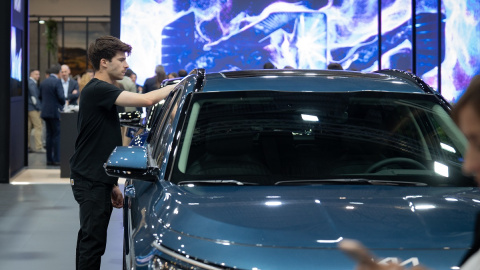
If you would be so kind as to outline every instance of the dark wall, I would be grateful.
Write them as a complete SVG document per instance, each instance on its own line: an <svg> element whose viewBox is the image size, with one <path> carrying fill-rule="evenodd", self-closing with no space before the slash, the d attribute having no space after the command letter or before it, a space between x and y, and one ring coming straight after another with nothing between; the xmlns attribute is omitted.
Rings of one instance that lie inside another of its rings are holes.
<svg viewBox="0 0 480 270"><path fill-rule="evenodd" d="M5 84L0 91L0 121L1 125L0 134L0 183L8 183L11 176L18 172L27 165L27 152L25 147L26 143L26 116L25 112L26 102L26 83L28 79L26 61L28 58L28 26L27 22L28 12L28 0L13 0L9 1L1 1L0 6L0 36L4 37L4 41L0 45L0 79Z"/></svg>
<svg viewBox="0 0 480 270"><path fill-rule="evenodd" d="M10 93L9 89L10 83L9 84L10 76L10 43L6 38L3 40L8 42L0 42L0 66L0 81L7 82L0 92L0 160L0 183L8 183L10 174L9 169L9 147L10 135L9 131L10 123ZM11 15L11 1L0 1L0 36L5 37L10 37Z"/></svg>
<svg viewBox="0 0 480 270"><path fill-rule="evenodd" d="M120 18L121 16L121 1L111 1L111 20L110 24L111 30L111 35L120 38L121 26Z"/></svg>

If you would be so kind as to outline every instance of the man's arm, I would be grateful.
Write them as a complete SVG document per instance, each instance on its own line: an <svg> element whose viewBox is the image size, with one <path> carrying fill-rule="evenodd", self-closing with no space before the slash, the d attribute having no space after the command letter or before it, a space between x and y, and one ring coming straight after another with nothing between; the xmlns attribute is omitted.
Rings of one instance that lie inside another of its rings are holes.
<svg viewBox="0 0 480 270"><path fill-rule="evenodd" d="M77 82L74 80L70 80L69 83L69 88L68 95L67 99L70 100L77 99L79 96L78 90L79 88L78 82Z"/></svg>
<svg viewBox="0 0 480 270"><path fill-rule="evenodd" d="M164 87L157 90L151 91L145 94L135 93L124 91L116 98L115 104L119 106L130 107L148 107L153 105L166 98L171 91L175 87Z"/></svg>

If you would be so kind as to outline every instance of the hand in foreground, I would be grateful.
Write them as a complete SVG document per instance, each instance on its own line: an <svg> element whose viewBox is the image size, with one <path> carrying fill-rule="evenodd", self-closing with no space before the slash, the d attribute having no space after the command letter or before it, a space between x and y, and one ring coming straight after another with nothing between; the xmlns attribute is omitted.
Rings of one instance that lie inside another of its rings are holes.
<svg viewBox="0 0 480 270"><path fill-rule="evenodd" d="M379 264L376 259L375 256L370 253L368 249L359 242L355 240L345 239L338 244L338 247L345 253L358 263L356 270L407 270L407 269L400 265L395 263L383 264ZM410 270L426 270L428 269L421 266L415 266L409 269Z"/></svg>
<svg viewBox="0 0 480 270"><path fill-rule="evenodd" d="M111 200L113 207L118 208L122 208L123 206L123 195L120 190L118 186L114 186L112 190L111 196Z"/></svg>

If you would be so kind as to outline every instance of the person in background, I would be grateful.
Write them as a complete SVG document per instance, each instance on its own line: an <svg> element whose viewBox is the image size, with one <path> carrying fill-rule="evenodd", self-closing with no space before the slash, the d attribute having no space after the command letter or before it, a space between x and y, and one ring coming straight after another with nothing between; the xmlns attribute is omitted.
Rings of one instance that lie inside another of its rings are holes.
<svg viewBox="0 0 480 270"><path fill-rule="evenodd" d="M187 76L188 74L186 70L184 69L180 69L178 72L178 76L182 78Z"/></svg>
<svg viewBox="0 0 480 270"><path fill-rule="evenodd" d="M59 65L55 65L50 68L51 75L41 83L40 86L39 98L42 102L41 117L45 122L46 128L46 157L47 165L60 166L60 111L62 111L65 101L64 89L60 80L61 66Z"/></svg>
<svg viewBox="0 0 480 270"><path fill-rule="evenodd" d="M66 105L77 105L77 100L79 96L79 87L78 82L70 77L71 72L69 66L65 64L61 66L61 80L64 91L64 95L66 100Z"/></svg>
<svg viewBox="0 0 480 270"><path fill-rule="evenodd" d="M476 75L471 81L465 92L454 106L451 114L452 118L466 137L468 144L463 158L464 158L462 169L464 174L473 176L480 188L480 92L480 75ZM339 248L358 262L357 270L401 270L405 268L397 264L381 265L373 261L374 255L370 254L368 249L356 240L347 239L339 243ZM460 270L478 270L480 265L480 212L476 214L476 221L474 227L474 236L471 247L460 261ZM426 268L418 266L411 269L419 269L423 270Z"/></svg>
<svg viewBox="0 0 480 270"><path fill-rule="evenodd" d="M341 64L337 63L329 63L327 67L328 70L344 70Z"/></svg>
<svg viewBox="0 0 480 270"><path fill-rule="evenodd" d="M33 69L30 71L30 75L28 83L28 130L27 136L29 151L34 152L41 153L45 153L46 151L43 146L42 139L42 135L43 125L42 120L40 116L41 107L41 103L38 97L39 93L38 86L37 88L39 77L40 79L40 73L38 69ZM31 134L33 128L34 147L31 146Z"/></svg>
<svg viewBox="0 0 480 270"><path fill-rule="evenodd" d="M154 89L159 89L163 80L165 80L167 77L164 67L161 65L157 65L155 69L156 76L146 79L143 89L143 93L147 93L153 90Z"/></svg>
<svg viewBox="0 0 480 270"><path fill-rule="evenodd" d="M89 59L95 70L94 78L82 89L78 115L78 134L75 144L75 151L70 160L70 183L74 197L79 206L80 227L77 238L76 259L76 270L100 270L101 258L105 251L107 238L107 230L113 207L118 208L123 208L123 196L118 186L118 178L109 176L105 172L103 165L115 147L122 145L122 141L117 106L130 107L145 107L152 106L168 96L169 92L165 89L153 90L144 94L134 93L122 90L115 86L118 80L122 80L128 66L126 57L131 51L131 46L112 36L101 36L90 44L87 51Z"/></svg>
<svg viewBox="0 0 480 270"><path fill-rule="evenodd" d="M179 76L176 72L172 72L168 74L167 77L169 79L178 78Z"/></svg>
<svg viewBox="0 0 480 270"><path fill-rule="evenodd" d="M130 77L133 73L132 69L127 69L122 79L117 81L121 86L120 88L130 92L133 93L137 93L136 86L134 82L130 79ZM122 136L123 146L127 146L129 145L132 138L131 137L128 133L130 129L124 126L121 126L121 130ZM124 107L124 112L132 112L137 111L137 107Z"/></svg>
<svg viewBox="0 0 480 270"><path fill-rule="evenodd" d="M79 84L79 90L81 93L81 91L90 80L94 77L94 73L92 69L87 69L86 71L81 77Z"/></svg>
<svg viewBox="0 0 480 270"><path fill-rule="evenodd" d="M137 78L137 74L136 73L132 71L132 72L129 77L130 77L130 78L135 85L136 85L137 93L142 93L143 91L143 87L140 85L136 83Z"/></svg>
<svg viewBox="0 0 480 270"><path fill-rule="evenodd" d="M263 69L273 69L277 68L270 62L268 62L263 65Z"/></svg>

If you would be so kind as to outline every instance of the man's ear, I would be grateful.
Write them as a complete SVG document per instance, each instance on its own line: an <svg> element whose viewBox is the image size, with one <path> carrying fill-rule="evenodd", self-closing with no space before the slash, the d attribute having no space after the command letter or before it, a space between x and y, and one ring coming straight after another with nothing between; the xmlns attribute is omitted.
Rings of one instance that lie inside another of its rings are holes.
<svg viewBox="0 0 480 270"><path fill-rule="evenodd" d="M108 60L104 58L103 57L100 61L100 66L106 67L107 65Z"/></svg>

